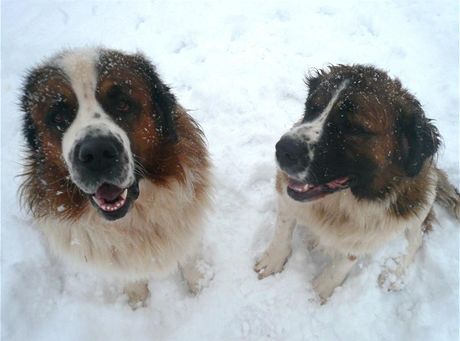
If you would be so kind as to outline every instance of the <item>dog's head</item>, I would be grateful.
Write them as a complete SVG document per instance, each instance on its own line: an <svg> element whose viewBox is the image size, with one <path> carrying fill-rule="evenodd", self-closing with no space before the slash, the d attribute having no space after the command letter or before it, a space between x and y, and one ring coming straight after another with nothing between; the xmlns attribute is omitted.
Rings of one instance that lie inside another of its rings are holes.
<svg viewBox="0 0 460 341"><path fill-rule="evenodd" d="M174 145L176 138L174 119L176 104L173 96L159 78L153 66L140 54L128 55L117 51L102 49L79 49L66 51L50 59L30 72L25 82L22 100L22 108L25 113L23 130L28 143L29 167L28 191L40 192L41 200L51 200L58 209L67 212L69 216L76 216L89 200L102 216L109 220L116 220L126 215L139 193L138 181L143 176L153 177L157 173L161 173L161 160L168 152L168 146ZM37 194L29 194L30 201L38 201ZM35 202L30 205L43 208Z"/></svg>
<svg viewBox="0 0 460 341"><path fill-rule="evenodd" d="M330 193L349 188L357 198L375 199L385 197L397 179L417 176L425 163L436 151L439 145L438 131L425 116L419 102L401 86L399 80L392 79L384 72L369 66L355 65L351 66L339 65L319 71L307 78L307 84L309 88L303 119L282 137L276 145L276 157L280 168L288 177L287 195L298 201L309 201L321 198Z"/></svg>

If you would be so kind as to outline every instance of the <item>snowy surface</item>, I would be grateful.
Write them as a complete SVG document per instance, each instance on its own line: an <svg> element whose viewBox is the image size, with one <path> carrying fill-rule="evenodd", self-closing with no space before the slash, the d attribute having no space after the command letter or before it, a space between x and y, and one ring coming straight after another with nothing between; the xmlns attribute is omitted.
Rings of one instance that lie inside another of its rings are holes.
<svg viewBox="0 0 460 341"><path fill-rule="evenodd" d="M459 227L441 208L437 209L439 223L428 236L406 279L406 289L396 293L387 293L378 288L376 279L386 258L399 252L401 241L396 241L372 257L364 258L325 306L319 306L310 283L325 262L322 254L307 252L304 231L296 231L292 257L281 274L259 281L252 269L255 258L261 253L271 237L275 214L274 175L274 142L301 115L306 91L302 78L309 69L323 67L330 63L372 63L397 75L422 103L428 116L435 119L445 141L438 161L455 183L459 183L458 30L458 1L404 1L391 0L376 2L348 1L173 1L87 2L5 1L2 5L2 340L444 340L457 340L459 331ZM18 98L22 77L27 69L45 57L65 47L99 44L129 51L142 50L155 62L162 77L173 89L179 100L202 125L207 136L215 167L217 186L214 211L207 226L209 246L216 274L210 286L198 297L189 296L178 273L163 279L150 281L152 296L146 308L131 311L117 284L73 272L50 257L30 218L18 208L17 192L22 144Z"/></svg>

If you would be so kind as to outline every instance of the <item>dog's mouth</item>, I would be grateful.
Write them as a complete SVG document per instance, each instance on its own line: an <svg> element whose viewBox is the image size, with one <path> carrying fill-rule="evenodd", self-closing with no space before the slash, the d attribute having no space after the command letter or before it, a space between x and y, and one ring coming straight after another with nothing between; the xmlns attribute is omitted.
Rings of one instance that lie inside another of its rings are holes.
<svg viewBox="0 0 460 341"><path fill-rule="evenodd" d="M109 220L116 220L125 216L133 202L137 199L139 192L138 182L136 180L129 188L122 188L109 183L104 183L98 187L95 193L90 196L92 203L105 218Z"/></svg>
<svg viewBox="0 0 460 341"><path fill-rule="evenodd" d="M305 202L310 201L316 200L322 198L327 195L345 189L349 187L349 177L342 177L326 183L324 184L311 184L300 182L289 177L288 180L287 192L290 197L297 201Z"/></svg>
<svg viewBox="0 0 460 341"><path fill-rule="evenodd" d="M123 189L112 184L104 183L98 188L92 198L96 204L102 211L107 212L113 212L123 207L126 203L127 196L128 192L127 188Z"/></svg>

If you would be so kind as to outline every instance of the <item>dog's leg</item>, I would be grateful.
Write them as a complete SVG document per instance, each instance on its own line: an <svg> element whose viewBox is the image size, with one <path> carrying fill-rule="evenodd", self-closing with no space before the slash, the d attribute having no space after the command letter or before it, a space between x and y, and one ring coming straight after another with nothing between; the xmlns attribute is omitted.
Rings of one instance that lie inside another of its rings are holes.
<svg viewBox="0 0 460 341"><path fill-rule="evenodd" d="M145 306L147 298L151 295L148 288L148 281L137 281L126 284L124 288L124 292L128 297L128 303L133 310L141 306Z"/></svg>
<svg viewBox="0 0 460 341"><path fill-rule="evenodd" d="M201 243L195 253L184 261L179 263L179 268L183 277L187 284L190 292L194 295L199 294L202 290L202 289L207 287L214 276L214 273L210 264L203 259L202 252L202 248Z"/></svg>
<svg viewBox="0 0 460 341"><path fill-rule="evenodd" d="M291 253L291 241L293 232L296 222L295 218L290 215L282 202L280 202L279 205L275 233L270 245L256 263L254 269L258 274L258 278L262 279L275 273L281 272Z"/></svg>
<svg viewBox="0 0 460 341"><path fill-rule="evenodd" d="M422 226L415 225L406 229L405 234L407 241L407 248L405 254L401 256L387 259L385 263L385 268L378 277L378 282L380 287L389 291L396 291L401 290L404 286L404 275L407 268L413 261L416 253L422 244L423 236L423 226L428 229L428 225L431 225L432 214L430 213L426 219Z"/></svg>
<svg viewBox="0 0 460 341"><path fill-rule="evenodd" d="M344 281L352 268L357 261L357 257L355 256L336 255L331 263L315 278L313 282L313 286L315 290L320 297L323 303L330 297L336 287L340 286Z"/></svg>

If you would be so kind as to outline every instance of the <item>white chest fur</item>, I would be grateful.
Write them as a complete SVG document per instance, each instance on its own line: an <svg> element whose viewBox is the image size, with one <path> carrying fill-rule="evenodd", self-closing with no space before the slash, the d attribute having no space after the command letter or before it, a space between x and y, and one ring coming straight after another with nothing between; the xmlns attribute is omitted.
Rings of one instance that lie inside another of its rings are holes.
<svg viewBox="0 0 460 341"><path fill-rule="evenodd" d="M152 274L168 272L176 266L177 262L183 261L194 247L200 236L204 210L202 206L208 202L194 200L193 186L178 183L167 187L161 187L145 180L140 182L140 195L130 212L123 218L114 222L109 222L100 217L92 207L88 207L84 215L75 222L69 222L47 218L39 222L40 227L49 243L51 250L59 257L72 264L112 276L116 276L126 279L138 279L145 278Z"/></svg>
<svg viewBox="0 0 460 341"><path fill-rule="evenodd" d="M283 204L287 206L294 216L298 225L305 225L318 240L319 244L326 249L339 251L345 254L359 255L371 252L407 229L416 225L420 226L429 212L435 199L435 186L433 181L433 186L429 188L428 198L426 206L418 208L418 215L412 215L408 218L397 217L390 212L391 199L380 201L357 200L349 189L329 195L318 201L310 203L300 203L293 200L284 193L280 198Z"/></svg>

